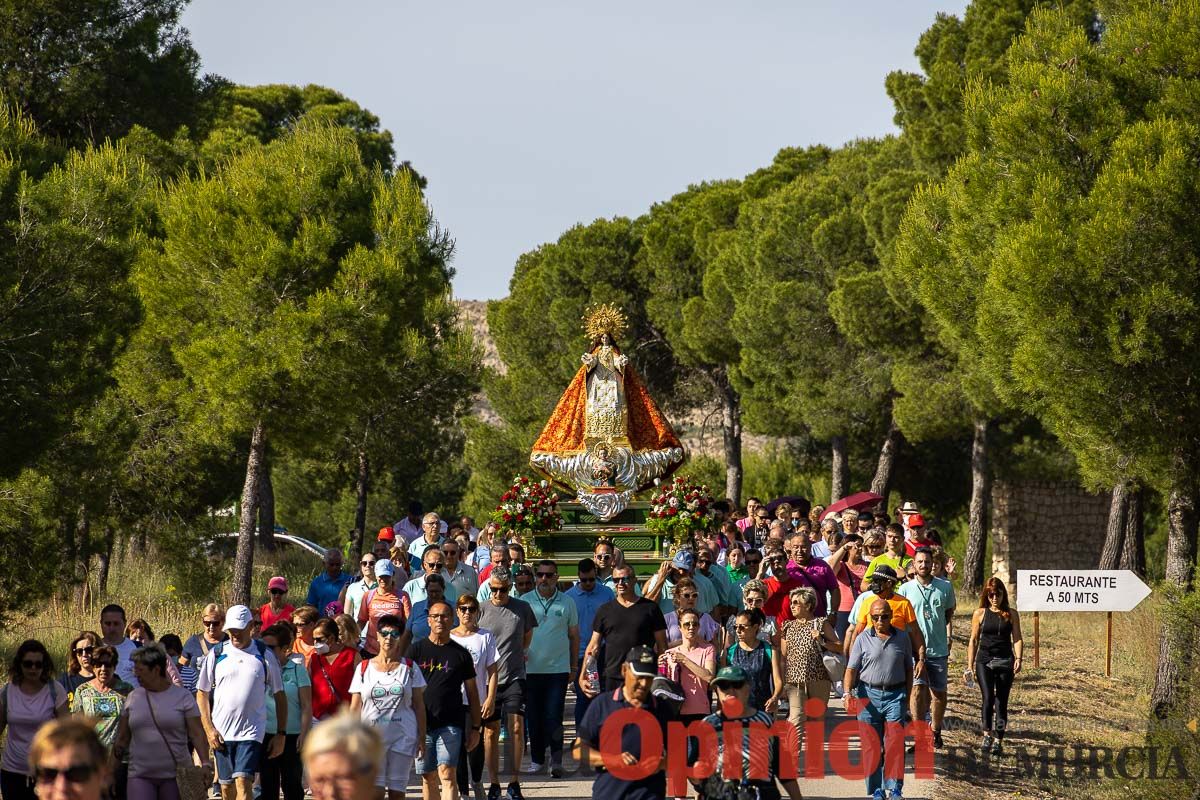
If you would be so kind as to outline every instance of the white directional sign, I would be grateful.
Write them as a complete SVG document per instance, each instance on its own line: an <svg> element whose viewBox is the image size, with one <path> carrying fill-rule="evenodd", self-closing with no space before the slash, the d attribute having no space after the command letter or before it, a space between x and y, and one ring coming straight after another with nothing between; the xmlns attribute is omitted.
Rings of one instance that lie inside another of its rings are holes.
<svg viewBox="0 0 1200 800"><path fill-rule="evenodd" d="M1130 570L1018 570L1016 588L1017 610L1025 611L1130 611L1151 593L1151 589Z"/></svg>

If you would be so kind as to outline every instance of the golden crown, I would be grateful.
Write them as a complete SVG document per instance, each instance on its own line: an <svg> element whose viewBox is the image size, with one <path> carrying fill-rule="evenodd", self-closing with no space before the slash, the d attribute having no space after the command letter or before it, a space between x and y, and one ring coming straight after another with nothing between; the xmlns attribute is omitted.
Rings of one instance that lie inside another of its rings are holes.
<svg viewBox="0 0 1200 800"><path fill-rule="evenodd" d="M603 304L588 310L583 317L584 329L590 339L594 339L607 332L615 339L619 338L625 331L627 327L627 318L620 309L608 304Z"/></svg>

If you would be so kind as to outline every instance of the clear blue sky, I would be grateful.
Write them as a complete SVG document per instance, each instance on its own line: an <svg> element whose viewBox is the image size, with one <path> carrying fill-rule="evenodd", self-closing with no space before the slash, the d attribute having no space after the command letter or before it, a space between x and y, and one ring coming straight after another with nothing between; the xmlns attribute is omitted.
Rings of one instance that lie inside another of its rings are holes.
<svg viewBox="0 0 1200 800"><path fill-rule="evenodd" d="M207 70L241 84L316 83L337 89L377 114L394 135L398 158L410 160L429 181L428 197L438 219L457 240L455 295L469 300L504 297L515 260L522 253L557 237L573 224L618 215L636 216L695 182L741 176L769 162L781 147L829 144L891 132L893 110L882 85L890 69L916 70L913 47L939 10L961 15L966 2L910 0L712 2L708 0L487 2L439 0L422 3L381 0L347 2L194 0L183 18Z"/></svg>

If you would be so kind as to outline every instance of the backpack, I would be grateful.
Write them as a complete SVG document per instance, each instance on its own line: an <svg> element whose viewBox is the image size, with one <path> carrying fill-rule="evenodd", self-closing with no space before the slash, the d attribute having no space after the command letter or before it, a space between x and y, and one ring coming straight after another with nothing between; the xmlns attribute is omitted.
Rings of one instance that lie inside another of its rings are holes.
<svg viewBox="0 0 1200 800"><path fill-rule="evenodd" d="M211 671L213 688L208 691L210 708L215 708L216 667L225 656L224 647L230 640L226 639L212 647L210 651L212 657L205 660L206 668L208 663L212 664ZM260 639L252 639L253 651L255 656L263 666L264 674L264 685L269 688L269 672L266 660L267 647Z"/></svg>

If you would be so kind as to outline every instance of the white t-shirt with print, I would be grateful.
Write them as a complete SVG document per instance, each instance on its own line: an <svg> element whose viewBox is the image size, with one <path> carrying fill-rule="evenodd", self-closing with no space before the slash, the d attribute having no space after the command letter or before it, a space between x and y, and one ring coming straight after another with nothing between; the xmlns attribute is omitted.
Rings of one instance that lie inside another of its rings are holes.
<svg viewBox="0 0 1200 800"><path fill-rule="evenodd" d="M197 682L197 691L213 691L211 712L213 725L225 741L263 741L266 731L265 689L272 694L284 691L279 664L270 648L265 650L262 661L258 658L257 642L252 642L246 650L239 649L229 640L220 645L220 656L215 646L205 658Z"/></svg>
<svg viewBox="0 0 1200 800"><path fill-rule="evenodd" d="M474 633L467 636L461 636L451 633L452 640L461 645L471 653L473 663L475 668L479 702L483 703L487 695L488 669L499 661L494 638L489 630L481 628ZM464 706L469 704L467 694L464 686L462 694Z"/></svg>
<svg viewBox="0 0 1200 800"><path fill-rule="evenodd" d="M389 751L415 757L417 750L417 725L412 703L413 689L425 689L426 682L420 669L410 659L402 659L398 666L390 671L382 671L376 668L373 660L365 662L355 669L349 692L360 695L362 703L361 720L377 729Z"/></svg>

